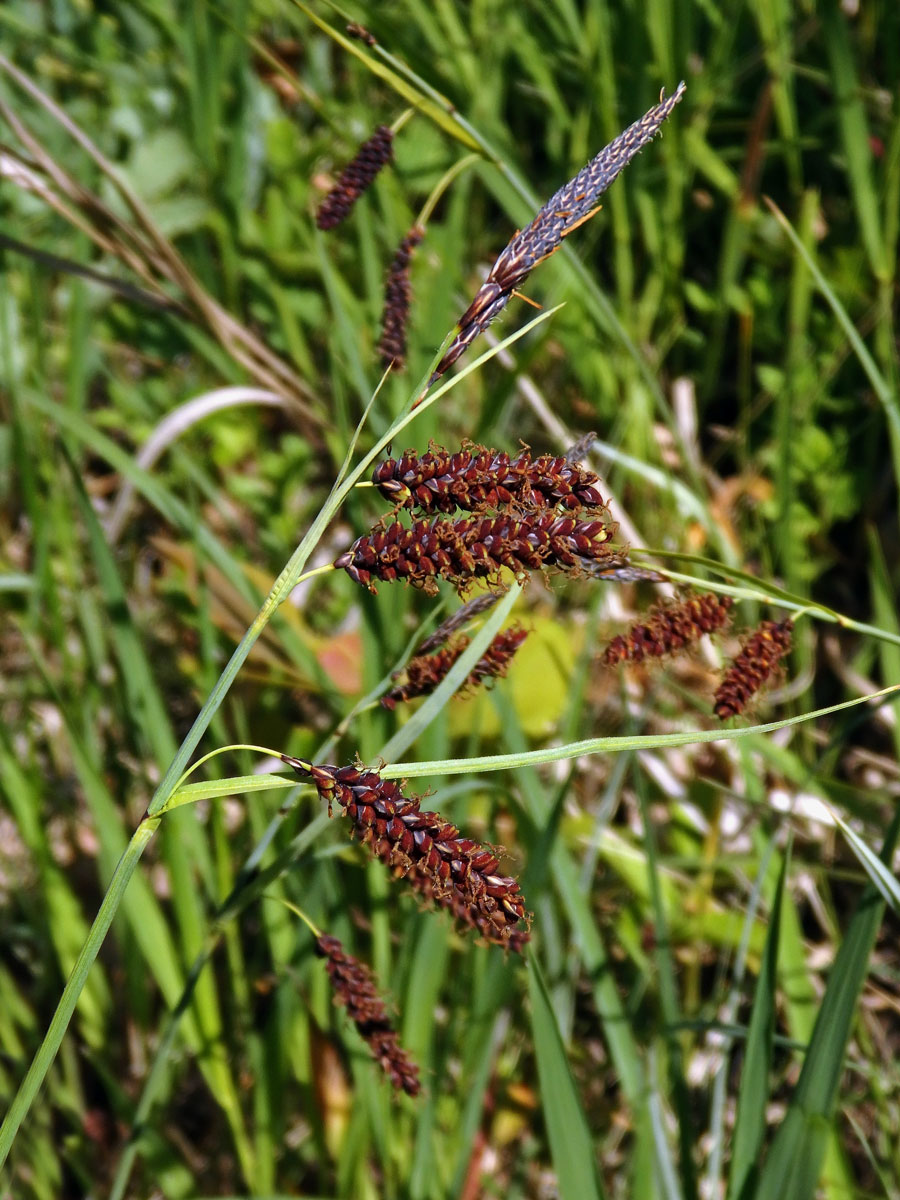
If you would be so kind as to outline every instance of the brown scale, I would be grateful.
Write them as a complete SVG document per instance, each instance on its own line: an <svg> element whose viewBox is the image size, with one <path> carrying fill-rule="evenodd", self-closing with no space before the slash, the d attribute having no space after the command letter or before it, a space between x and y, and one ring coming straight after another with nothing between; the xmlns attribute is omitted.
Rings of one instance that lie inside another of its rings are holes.
<svg viewBox="0 0 900 1200"><path fill-rule="evenodd" d="M403 579L433 595L437 590L436 579L446 579L463 589L473 578L486 577L496 581L503 566L520 575L545 567L577 572L585 560L595 562L613 555L609 542L616 527L600 519L581 521L571 517L561 517L552 512L478 519L417 521L409 528L399 522L377 526L336 559L333 566L345 570L352 579L375 593L374 579L388 582Z"/></svg>
<svg viewBox="0 0 900 1200"><path fill-rule="evenodd" d="M378 772L349 766L317 765L282 754L282 759L304 777L310 777L331 814L334 801L338 803L351 820L355 835L370 848L371 853L433 903L450 911L461 923L477 930L491 943L520 950L527 940L530 919L516 879L498 874L499 862L495 848L481 845L461 835L459 830L435 812L421 812L419 798L405 797L397 783L382 779Z"/></svg>
<svg viewBox="0 0 900 1200"><path fill-rule="evenodd" d="M776 669L781 659L791 650L793 622L789 619L779 623L767 620L763 621L744 644L740 652L726 672L716 691L714 699L714 713L722 721L742 713L748 702L760 689Z"/></svg>
<svg viewBox="0 0 900 1200"><path fill-rule="evenodd" d="M603 660L609 667L625 661L640 662L647 657L659 657L676 652L697 641L704 635L719 630L727 624L733 601L730 597L720 597L712 592L698 596L692 596L677 604L653 608L646 622L634 624L627 634L614 638L603 653Z"/></svg>
<svg viewBox="0 0 900 1200"><path fill-rule="evenodd" d="M346 32L349 37L361 41L366 45L371 48L377 44L377 40L371 32L358 22L351 22L346 25Z"/></svg>
<svg viewBox="0 0 900 1200"><path fill-rule="evenodd" d="M428 515L438 512L451 513L457 509L478 512L514 505L524 509L561 507L570 510L602 510L606 505L598 489L599 478L588 470L561 457L546 454L533 458L527 447L515 457L477 444L465 443L460 451L453 453L433 444L422 456L409 449L400 459L389 459L374 469L372 481L384 497L400 507Z"/></svg>
<svg viewBox="0 0 900 1200"><path fill-rule="evenodd" d="M371 137L361 145L352 161L344 168L337 183L322 201L316 215L316 224L320 230L326 231L335 228L347 217L358 199L369 187L381 169L393 159L393 132L388 126L379 126Z"/></svg>
<svg viewBox="0 0 900 1200"><path fill-rule="evenodd" d="M338 938L328 935L320 935L315 942L316 953L326 960L326 968L334 990L336 1002L344 1006L357 1029L370 1048L374 1057L396 1090L401 1090L412 1096L418 1095L421 1089L418 1066L400 1045L398 1035L391 1021L371 970L344 949Z"/></svg>
<svg viewBox="0 0 900 1200"><path fill-rule="evenodd" d="M385 290L385 302L382 317L382 331L378 346L378 352L383 366L393 365L395 371L403 370L406 362L407 342L407 329L411 301L410 268L414 249L419 245L424 237L425 231L421 226L415 226L400 243L388 272Z"/></svg>
<svg viewBox="0 0 900 1200"><path fill-rule="evenodd" d="M405 673L405 682L394 687L381 698L381 705L392 711L398 702L405 702L413 698L431 694L446 677L452 667L469 644L469 637L462 637L432 654L419 654L410 659L403 672L396 673L394 679ZM498 678L505 675L513 658L528 635L528 630L515 626L496 636L460 687L460 693L473 690L486 680Z"/></svg>

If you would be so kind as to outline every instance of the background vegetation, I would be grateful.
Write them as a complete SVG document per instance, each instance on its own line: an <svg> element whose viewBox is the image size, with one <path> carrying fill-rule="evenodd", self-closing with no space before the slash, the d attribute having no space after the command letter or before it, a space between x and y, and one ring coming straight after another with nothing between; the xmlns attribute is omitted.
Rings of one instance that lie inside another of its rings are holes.
<svg viewBox="0 0 900 1200"><path fill-rule="evenodd" d="M415 261L409 373L387 379L360 439L367 450L404 405L509 234L605 143L684 77L688 92L663 132L610 190L602 212L528 282L532 300L565 307L463 381L404 431L404 445L460 441L561 450L588 429L629 543L706 557L844 614L853 626L801 619L789 673L749 718L789 717L858 697L900 679L895 593L898 564L897 238L900 219L900 10L895 3L605 3L600 0L403 0L347 10L264 2L10 0L0 8L0 436L2 643L0 690L0 1095L6 1108L40 1044L120 855L187 731L275 577L320 509L381 373L375 354L385 266L435 185L470 154L436 208ZM124 898L45 1084L16 1137L0 1186L18 1197L288 1195L434 1197L900 1196L900 961L890 887L865 847L891 858L898 773L896 710L866 706L739 740L595 755L542 767L428 779L447 818L505 847L536 916L529 963L458 937L322 821L312 792L240 794L166 815ZM716 651L627 676L599 667L597 649L653 598L646 585L531 585L515 609L534 629L508 681L475 700L452 700L397 758L413 762L512 752L591 737L709 729ZM405 716L370 708L334 730L398 663L436 603L399 587L369 597L338 572L303 584L265 629L200 747L252 741L308 756L329 739L326 761L375 760ZM374 967L395 998L404 1042L424 1067L425 1098L393 1101L330 997L307 930L277 898L295 902ZM396 135L396 160L338 232L320 235L312 214L326 186L376 124L395 122L412 101L417 110ZM310 565L327 563L384 510L359 490L328 527ZM259 754L215 757L205 776L251 774ZM328 35L361 19L390 56ZM739 629L775 613L740 583ZM514 300L497 336L534 315ZM137 457L156 433L159 456Z"/></svg>

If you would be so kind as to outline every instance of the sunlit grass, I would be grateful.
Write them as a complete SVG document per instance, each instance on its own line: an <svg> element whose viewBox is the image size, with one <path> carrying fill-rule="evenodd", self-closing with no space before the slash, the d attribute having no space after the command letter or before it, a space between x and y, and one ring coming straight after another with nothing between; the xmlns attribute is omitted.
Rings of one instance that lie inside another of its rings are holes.
<svg viewBox="0 0 900 1200"><path fill-rule="evenodd" d="M598 6L396 5L355 12L379 44L344 39L344 19L329 5L222 8L144 0L119 17L64 3L45 10L14 1L0 9L0 50L58 109L0 71L1 235L66 260L54 267L4 243L0 292L4 610L0 1006L0 1094L8 1111L0 1180L13 1196L108 1195L536 1196L552 1177L563 1196L891 1196L897 1174L896 981L892 803L898 780L895 704L861 699L897 683L895 279L900 183L896 63L884 52L900 35L891 5L797 16L768 2L730 18L707 6L654 4L638 15ZM659 549L633 559L736 597L735 630L804 609L786 676L725 738L710 716L717 661L737 648L736 636L651 673L603 670L597 650L654 598L650 586L578 582L510 591L433 697L393 717L373 703L435 616L435 602L395 585L370 598L338 571L317 573L385 511L370 489L352 490L379 445L483 443L557 452L588 429L629 540ZM418 907L328 823L305 789L273 787L255 750L215 755L175 794L192 754L249 743L330 762L386 760L385 775L425 776L448 820L504 847L535 916L528 962L470 942ZM512 232L595 151L685 77L688 93L666 129L604 197L605 208L527 281L540 316L514 298L493 332L507 343L481 362L482 339L451 386L405 417L453 325ZM333 1007L307 930L272 897L300 907L374 969L398 1004L397 1029L423 1069L424 1097L394 1103ZM375 351L386 264L434 188L472 152L432 214L415 262L408 373L383 379ZM312 221L325 187L375 125L397 121L396 158L343 228L323 236ZM509 613L533 623L534 655L486 696L450 697ZM152 463L137 454L178 406L233 384L279 394L285 406L210 413ZM83 265L140 289L126 293L76 272ZM112 513L125 481L135 495L126 519Z"/></svg>

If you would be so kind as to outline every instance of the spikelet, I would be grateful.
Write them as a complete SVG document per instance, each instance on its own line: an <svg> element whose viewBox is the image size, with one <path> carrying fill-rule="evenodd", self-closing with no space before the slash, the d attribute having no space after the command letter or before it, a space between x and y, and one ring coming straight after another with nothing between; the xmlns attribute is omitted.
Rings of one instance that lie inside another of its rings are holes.
<svg viewBox="0 0 900 1200"><path fill-rule="evenodd" d="M529 939L529 918L516 878L498 875L499 859L494 848L481 845L461 835L459 830L435 812L421 812L419 797L405 797L397 783L384 779L375 771L349 766L317 765L282 754L281 758L301 775L310 778L331 812L335 801L350 818L354 832L373 854L432 903L451 912L462 924L478 931L488 942L520 951Z"/></svg>
<svg viewBox="0 0 900 1200"><path fill-rule="evenodd" d="M741 713L753 695L757 693L776 668L780 660L788 654L791 648L793 623L789 618L780 623L767 620L762 622L744 644L740 652L724 675L714 697L714 713L722 721Z"/></svg>
<svg viewBox="0 0 900 1200"><path fill-rule="evenodd" d="M510 506L523 510L561 508L570 511L600 511L606 506L598 488L599 478L588 470L561 457L545 454L532 458L530 449L524 448L516 457L465 441L455 454L433 443L424 455L408 449L399 459L388 459L374 469L372 481L384 497L400 507L422 514L451 513L459 509L479 513Z"/></svg>
<svg viewBox="0 0 900 1200"><path fill-rule="evenodd" d="M392 711L398 702L404 702L413 698L431 694L443 680L468 645L470 639L463 637L431 654L419 654L410 659L403 672L396 673L394 678L405 675L404 682L394 687L381 698L381 705ZM528 631L515 626L500 632L492 641L460 687L460 693L470 692L487 680L501 677L505 675L513 658L528 635Z"/></svg>
<svg viewBox="0 0 900 1200"><path fill-rule="evenodd" d="M362 41L365 45L371 48L377 44L377 40L371 32L358 22L349 22L346 26L346 32L348 36L356 40Z"/></svg>
<svg viewBox="0 0 900 1200"><path fill-rule="evenodd" d="M626 635L614 638L603 653L603 660L609 667L625 661L640 662L647 657L659 658L678 651L707 634L723 628L727 623L733 602L730 597L719 597L714 592L697 596L691 596L677 604L660 606L652 609L646 622L634 624Z"/></svg>
<svg viewBox="0 0 900 1200"><path fill-rule="evenodd" d="M414 249L419 245L424 237L425 230L417 224L401 241L390 266L385 287L385 302L382 317L382 331L378 346L378 350L383 366L388 367L392 362L395 371L402 370L406 363L407 331L411 297L410 278L410 266Z"/></svg>
<svg viewBox="0 0 900 1200"><path fill-rule="evenodd" d="M322 201L316 215L316 224L320 230L326 231L334 228L345 219L360 196L366 191L382 168L393 159L393 131L384 125L378 127L372 136L360 146L354 158L344 169L337 183Z"/></svg>
<svg viewBox="0 0 900 1200"><path fill-rule="evenodd" d="M661 96L660 102L607 146L570 181L555 193L526 228L515 235L497 259L471 304L458 322L458 333L429 380L429 387L448 369L499 314L533 269L558 249L564 238L593 214L600 196L629 162L656 134L684 93L685 86L682 81L671 97Z"/></svg>
<svg viewBox="0 0 900 1200"><path fill-rule="evenodd" d="M446 618L416 649L416 655L429 654L445 643L451 635L464 626L468 621L492 608L508 591L508 587L500 587L495 590L490 590L475 596Z"/></svg>
<svg viewBox="0 0 900 1200"><path fill-rule="evenodd" d="M501 569L506 567L522 579L528 572L546 568L577 574L584 561L595 562L611 557L614 552L609 543L616 526L601 519L581 521L551 512L478 519L415 521L410 528L398 522L374 528L334 561L334 566L345 571L356 582L375 593L375 579L389 582L403 579L433 595L437 592L436 579L448 580L462 590L476 577L498 583Z"/></svg>
<svg viewBox="0 0 900 1200"><path fill-rule="evenodd" d="M326 960L326 969L334 990L335 1002L344 1006L357 1029L370 1048L374 1057L397 1091L401 1090L412 1096L418 1095L421 1089L418 1067L400 1044L371 970L344 949L338 938L328 935L320 935L315 942L316 953Z"/></svg>

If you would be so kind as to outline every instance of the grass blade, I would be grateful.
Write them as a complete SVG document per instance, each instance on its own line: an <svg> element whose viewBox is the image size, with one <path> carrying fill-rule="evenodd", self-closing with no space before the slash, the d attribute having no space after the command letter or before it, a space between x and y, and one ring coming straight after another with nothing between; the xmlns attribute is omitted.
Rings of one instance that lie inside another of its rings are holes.
<svg viewBox="0 0 900 1200"><path fill-rule="evenodd" d="M594 1149L585 1114L576 1090L545 981L533 954L529 953L527 959L532 1026L543 1105L553 1162L557 1174L560 1200L601 1200L604 1194L597 1170Z"/></svg>
<svg viewBox="0 0 900 1200"><path fill-rule="evenodd" d="M765 1116L769 1093L769 1079L776 1014L777 969L781 927L782 903L790 856L789 849L783 857L771 909L768 932L752 1010L738 1098L727 1200L742 1200L754 1194L765 1127Z"/></svg>
<svg viewBox="0 0 900 1200"><path fill-rule="evenodd" d="M833 966L798 1083L785 1118L776 1135L753 1195L759 1200L782 1197L792 1200L813 1200L826 1149L847 1047L860 994L868 972L869 958L884 914L884 900L871 883L865 890L857 910L847 929ZM900 814L898 810L885 838L881 856L883 862L890 862L900 833Z"/></svg>

